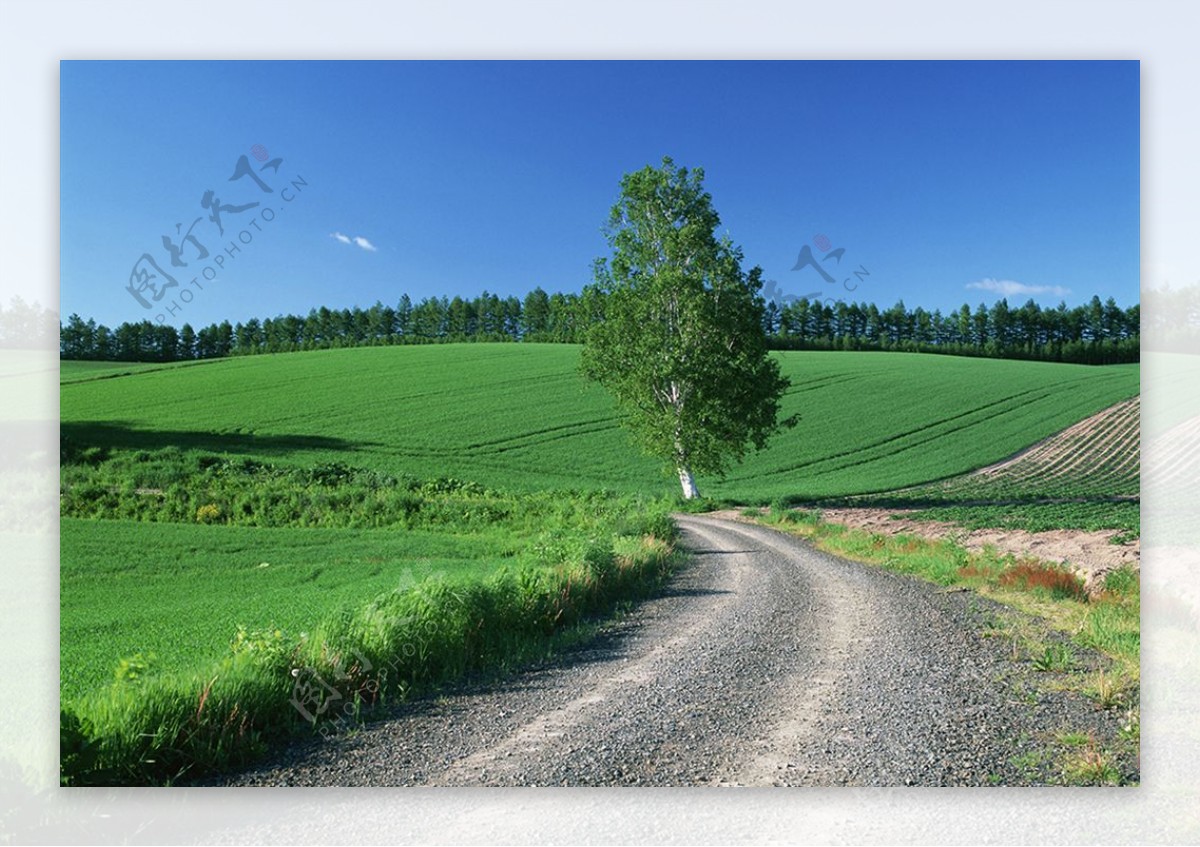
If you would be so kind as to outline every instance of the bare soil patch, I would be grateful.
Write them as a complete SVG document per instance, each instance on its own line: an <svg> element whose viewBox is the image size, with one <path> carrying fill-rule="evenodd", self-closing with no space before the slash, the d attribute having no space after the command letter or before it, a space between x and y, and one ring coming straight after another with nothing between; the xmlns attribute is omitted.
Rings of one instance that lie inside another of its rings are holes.
<svg viewBox="0 0 1200 847"><path fill-rule="evenodd" d="M819 510L824 521L883 535L912 535L933 540L948 539L974 552L983 552L989 545L999 553L1065 565L1083 579L1087 592L1094 593L1103 588L1106 573L1127 565L1140 570L1140 539L1115 545L1111 540L1119 531L1059 530L1036 532L1014 529L968 529L952 522L913 519L906 517L918 510L869 508L829 508ZM714 511L710 516L730 520L747 520L736 510Z"/></svg>
<svg viewBox="0 0 1200 847"><path fill-rule="evenodd" d="M1032 532L1016 529L967 529L957 524L941 521L915 520L908 518L915 510L867 508L835 508L821 510L823 520L886 535L913 535L933 539L949 539L974 552L981 552L989 546L1001 553L1067 565L1083 579L1089 593L1102 587L1105 574L1126 565L1140 567L1140 539L1115 545L1111 539L1120 533L1116 530L1090 531L1064 529L1040 532Z"/></svg>

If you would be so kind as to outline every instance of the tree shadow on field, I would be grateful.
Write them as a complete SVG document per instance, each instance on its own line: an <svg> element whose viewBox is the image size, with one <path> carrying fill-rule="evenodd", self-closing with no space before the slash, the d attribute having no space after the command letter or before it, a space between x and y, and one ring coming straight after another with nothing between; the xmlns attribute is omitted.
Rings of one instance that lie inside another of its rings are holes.
<svg viewBox="0 0 1200 847"><path fill-rule="evenodd" d="M298 434L258 434L251 432L216 432L197 430L169 430L143 429L122 421L107 421L103 422L81 421L60 424L60 444L61 460L66 464L86 448L155 450L167 447L223 453L238 453L274 457L298 451L353 451L370 445L327 436Z"/></svg>

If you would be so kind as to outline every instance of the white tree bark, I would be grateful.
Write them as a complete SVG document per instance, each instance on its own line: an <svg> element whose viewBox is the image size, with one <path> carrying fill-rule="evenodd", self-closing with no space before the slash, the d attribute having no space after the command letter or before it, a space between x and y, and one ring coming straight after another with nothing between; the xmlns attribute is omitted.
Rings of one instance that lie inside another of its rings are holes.
<svg viewBox="0 0 1200 847"><path fill-rule="evenodd" d="M700 497L699 492L691 472L688 468L680 466L678 470L679 477L685 499L694 499Z"/></svg>
<svg viewBox="0 0 1200 847"><path fill-rule="evenodd" d="M689 467L688 456L683 444L682 431L680 420L684 399L681 388L676 382L672 381L670 385L669 401L676 411L675 448L677 469L683 493L683 497L688 500L698 498L699 492Z"/></svg>

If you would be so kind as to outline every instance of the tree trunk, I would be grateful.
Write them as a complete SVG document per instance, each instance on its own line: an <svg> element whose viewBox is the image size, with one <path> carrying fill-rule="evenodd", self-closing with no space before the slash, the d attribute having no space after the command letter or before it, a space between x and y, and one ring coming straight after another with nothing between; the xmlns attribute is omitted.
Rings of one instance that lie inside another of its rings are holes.
<svg viewBox="0 0 1200 847"><path fill-rule="evenodd" d="M681 483L684 498L689 500L700 497L699 492L691 472L687 467L681 466L678 469L679 478Z"/></svg>

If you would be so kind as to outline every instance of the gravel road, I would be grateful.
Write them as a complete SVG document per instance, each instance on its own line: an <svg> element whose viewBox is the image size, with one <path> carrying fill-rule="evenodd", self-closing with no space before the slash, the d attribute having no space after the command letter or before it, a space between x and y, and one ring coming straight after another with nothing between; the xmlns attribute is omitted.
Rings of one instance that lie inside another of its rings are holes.
<svg viewBox="0 0 1200 847"><path fill-rule="evenodd" d="M1009 640L982 634L1000 608L968 592L953 592L821 553L796 539L760 526L699 516L681 516L682 545L694 554L661 597L643 603L582 648L500 684L461 686L443 696L404 704L356 731L294 744L260 767L231 777L223 785L571 785L580 786L941 785L1038 784L1052 775L1038 751L1057 735L1069 730L1111 740L1119 727L1119 713L1099 711L1084 697L1050 690L1026 662L1013 660ZM1137 780L1136 762L1122 762L1123 777Z"/></svg>

